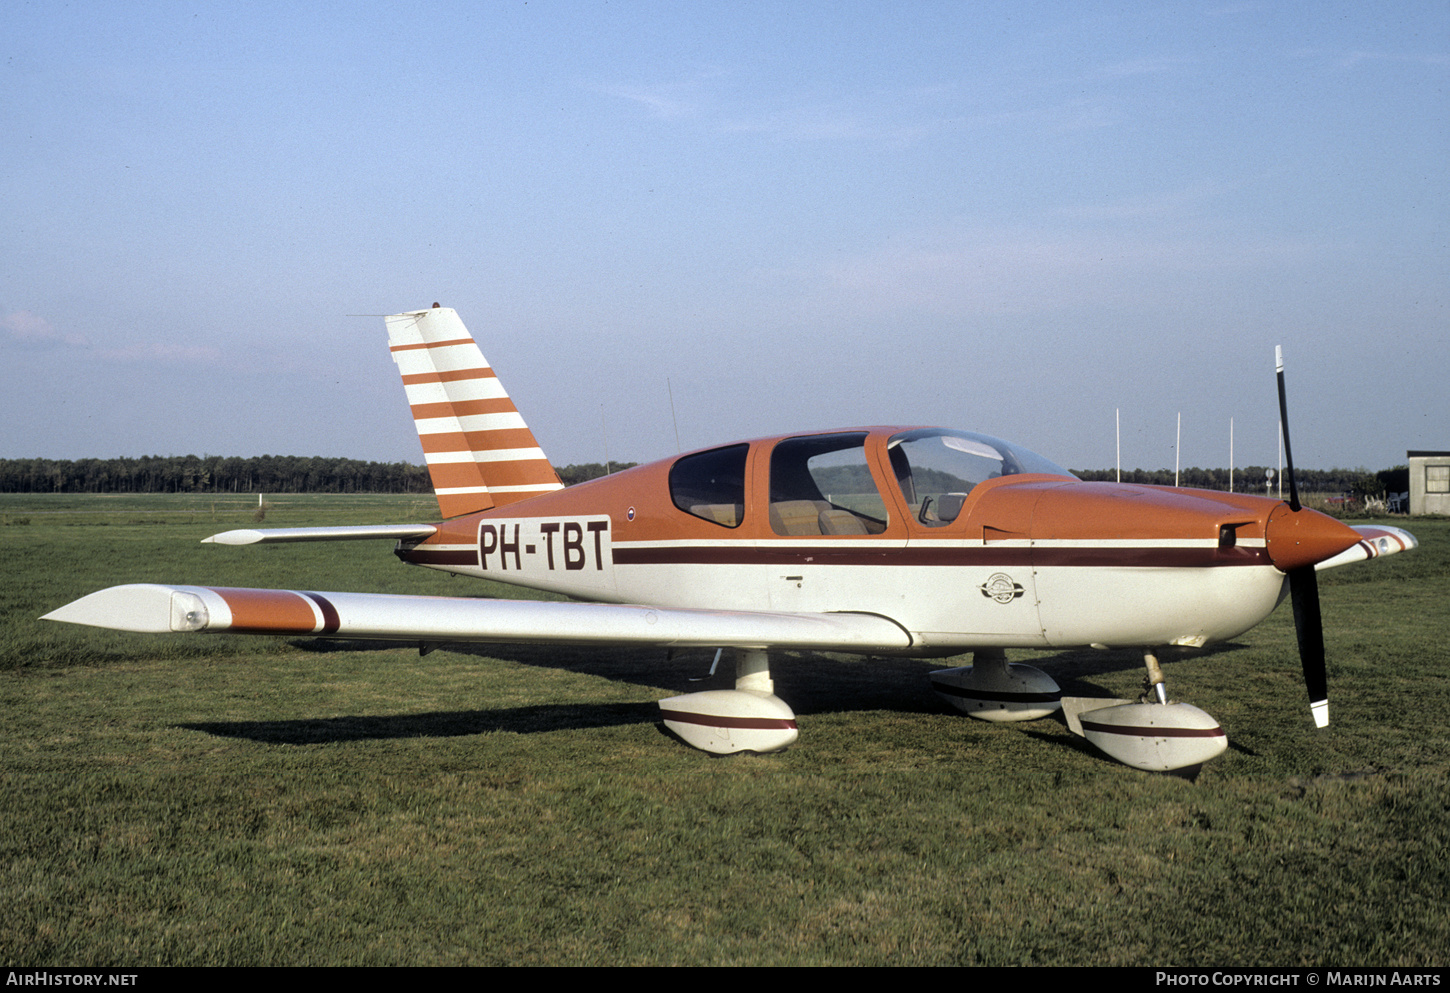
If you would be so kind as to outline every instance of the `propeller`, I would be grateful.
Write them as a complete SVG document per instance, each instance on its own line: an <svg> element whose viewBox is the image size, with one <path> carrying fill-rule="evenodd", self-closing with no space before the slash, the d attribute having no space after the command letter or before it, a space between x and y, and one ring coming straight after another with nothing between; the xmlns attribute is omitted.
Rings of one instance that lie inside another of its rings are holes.
<svg viewBox="0 0 1450 993"><path fill-rule="evenodd" d="M1327 671L1322 622L1315 566L1313 562L1287 569L1300 656L1312 714L1317 727L1328 726ZM1286 467L1289 479L1289 509L1294 515L1302 512L1293 465L1288 422L1282 346L1276 346L1276 371L1280 412Z"/></svg>

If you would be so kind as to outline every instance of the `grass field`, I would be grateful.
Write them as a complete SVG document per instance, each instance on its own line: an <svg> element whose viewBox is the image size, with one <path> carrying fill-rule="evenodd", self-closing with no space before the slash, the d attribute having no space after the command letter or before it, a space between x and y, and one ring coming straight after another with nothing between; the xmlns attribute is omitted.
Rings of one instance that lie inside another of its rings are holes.
<svg viewBox="0 0 1450 993"><path fill-rule="evenodd" d="M782 755L709 758L663 735L654 701L703 684L709 654L508 648L455 651L243 637L140 637L37 622L40 613L108 584L149 581L428 593L521 594L397 564L388 541L230 548L196 543L208 533L252 524L256 498L0 496L0 707L0 961L10 965L291 964L828 964L1445 965L1450 944L1450 611L1450 522L1414 521L1418 551L1321 575L1334 725L1316 733L1310 720L1287 607L1232 645L1166 657L1170 692L1211 712L1230 733L1230 751L1192 780L1137 772L1100 757L1054 718L1004 728L958 717L930 693L925 673L944 664L791 654L775 662L776 691L798 711L802 740ZM275 497L266 526L423 521L437 513L430 499L361 497ZM1071 695L1134 695L1142 676L1136 653L1035 653Z"/></svg>

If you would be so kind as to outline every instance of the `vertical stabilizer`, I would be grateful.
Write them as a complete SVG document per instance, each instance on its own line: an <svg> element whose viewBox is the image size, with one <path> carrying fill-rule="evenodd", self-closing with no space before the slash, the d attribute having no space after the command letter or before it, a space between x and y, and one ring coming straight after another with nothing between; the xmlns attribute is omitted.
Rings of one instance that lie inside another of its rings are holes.
<svg viewBox="0 0 1450 993"><path fill-rule="evenodd" d="M442 515L447 518L510 504L563 487L533 435L454 309L438 307L386 317L391 353L400 371Z"/></svg>

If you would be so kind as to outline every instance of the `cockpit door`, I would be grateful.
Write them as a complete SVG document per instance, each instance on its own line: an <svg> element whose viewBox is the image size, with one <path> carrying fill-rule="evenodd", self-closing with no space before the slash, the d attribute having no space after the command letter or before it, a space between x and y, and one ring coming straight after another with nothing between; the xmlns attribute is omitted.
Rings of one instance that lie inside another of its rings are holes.
<svg viewBox="0 0 1450 993"><path fill-rule="evenodd" d="M979 489L992 490L992 481L1013 469L1013 454L989 437L934 428L899 433L887 441L885 454L895 485L892 496L899 500L908 531L906 562L911 564L923 606L917 611L919 630L926 639L976 638L980 646L1045 642L1040 621L1030 538L1031 505L1011 504L1013 514L987 513Z"/></svg>
<svg viewBox="0 0 1450 993"><path fill-rule="evenodd" d="M866 611L882 613L882 603L893 605L901 601L891 552L905 548L905 527L888 512L881 485L870 465L866 448L867 432L859 431L785 438L776 443L759 461L767 477L761 490L767 513L759 545L767 569L766 580L772 609L796 611Z"/></svg>

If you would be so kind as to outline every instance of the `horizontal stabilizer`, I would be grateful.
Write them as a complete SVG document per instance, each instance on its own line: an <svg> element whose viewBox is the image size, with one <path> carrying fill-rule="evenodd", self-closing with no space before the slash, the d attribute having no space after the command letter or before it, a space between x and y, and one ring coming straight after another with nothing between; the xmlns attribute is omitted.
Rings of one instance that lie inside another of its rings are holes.
<svg viewBox="0 0 1450 993"><path fill-rule="evenodd" d="M426 524L338 527L318 527L259 529L241 529L224 532L202 539L202 543L212 543L228 545L243 545L284 542L424 538L436 533L437 527Z"/></svg>
<svg viewBox="0 0 1450 993"><path fill-rule="evenodd" d="M867 652L910 648L913 639L898 624L881 616L859 613L800 613L683 609L611 604L535 601L135 584L104 589L50 612L43 619L140 632L199 631L460 643L521 644L576 644L677 647L729 647Z"/></svg>

